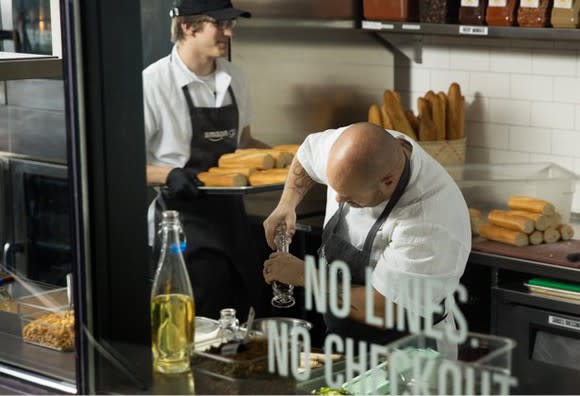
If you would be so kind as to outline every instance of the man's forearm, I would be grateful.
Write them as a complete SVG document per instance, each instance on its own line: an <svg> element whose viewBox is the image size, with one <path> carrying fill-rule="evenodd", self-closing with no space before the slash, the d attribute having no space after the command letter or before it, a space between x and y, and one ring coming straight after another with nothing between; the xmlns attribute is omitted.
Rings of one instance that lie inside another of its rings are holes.
<svg viewBox="0 0 580 396"><path fill-rule="evenodd" d="M150 186L158 186L166 184L167 177L173 168L168 166L157 166L147 165L146 169L147 185Z"/></svg>
<svg viewBox="0 0 580 396"><path fill-rule="evenodd" d="M280 204L294 208L296 208L306 194L312 187L315 183L313 179L310 177L296 157L295 157L289 169L288 175L280 201Z"/></svg>

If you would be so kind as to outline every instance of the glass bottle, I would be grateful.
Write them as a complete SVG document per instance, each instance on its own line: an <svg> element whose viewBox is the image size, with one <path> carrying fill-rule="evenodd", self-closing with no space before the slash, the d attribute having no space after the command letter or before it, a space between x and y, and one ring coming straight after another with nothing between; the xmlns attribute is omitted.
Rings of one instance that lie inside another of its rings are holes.
<svg viewBox="0 0 580 396"><path fill-rule="evenodd" d="M580 25L580 0L554 0L554 4L551 15L551 23L553 27L558 28L578 28Z"/></svg>
<svg viewBox="0 0 580 396"><path fill-rule="evenodd" d="M218 336L222 343L226 343L230 341L234 340L238 337L239 327L239 321L236 316L236 310L232 308L227 308L220 310L219 329Z"/></svg>
<svg viewBox="0 0 580 396"><path fill-rule="evenodd" d="M486 15L486 21L489 26L514 26L516 23L516 14L519 4L519 0L489 0Z"/></svg>
<svg viewBox="0 0 580 396"><path fill-rule="evenodd" d="M161 227L162 237L161 251L152 289L151 303L152 346L154 361L154 371L162 373L181 373L190 370L190 355L192 350L195 328L195 309L193 293L189 277L182 254L185 249L185 242L183 238L183 232L177 211L163 211Z"/></svg>
<svg viewBox="0 0 580 396"><path fill-rule="evenodd" d="M275 281L271 283L272 285L274 295L270 303L275 307L280 308L288 308L295 305L295 300L293 296L293 287L295 286ZM277 252L289 252L290 239L287 232L286 224L282 223L277 228L274 242L275 242L277 248Z"/></svg>

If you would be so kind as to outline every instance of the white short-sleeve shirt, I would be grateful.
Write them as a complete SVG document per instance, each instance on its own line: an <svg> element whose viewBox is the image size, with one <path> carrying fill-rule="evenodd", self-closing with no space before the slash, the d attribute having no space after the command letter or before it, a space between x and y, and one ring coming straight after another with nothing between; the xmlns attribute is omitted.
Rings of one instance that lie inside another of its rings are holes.
<svg viewBox="0 0 580 396"><path fill-rule="evenodd" d="M239 138L243 129L251 124L253 118L248 81L240 69L226 60L221 58L216 60L215 81L215 93L212 86L189 70L183 62L174 46L170 55L159 60L147 67L143 72L143 85L145 129L147 156L147 164L152 165L182 167L189 160L192 128L189 112L182 88L187 85L195 107L222 107L233 103L228 91L230 84L235 96L239 114Z"/></svg>
<svg viewBox="0 0 580 396"><path fill-rule="evenodd" d="M388 299L412 311L418 309L423 313L425 308L421 301L414 301L411 307L407 294L403 302L401 298L408 291L404 289L405 281L432 279L436 286L432 291L432 303L436 303L454 292L464 271L471 248L471 233L467 206L460 190L444 168L424 151L419 144L399 132L387 131L396 137L404 138L412 145L410 181L404 194L376 235L371 252L371 263L374 267L372 281L373 287ZM328 185L326 170L331 147L347 127L310 134L297 152L298 159L306 171L316 182ZM365 208L354 208L345 203L344 237L357 248L362 249L368 232L385 207L388 200L375 207ZM336 193L329 185L327 192L325 225L337 210Z"/></svg>

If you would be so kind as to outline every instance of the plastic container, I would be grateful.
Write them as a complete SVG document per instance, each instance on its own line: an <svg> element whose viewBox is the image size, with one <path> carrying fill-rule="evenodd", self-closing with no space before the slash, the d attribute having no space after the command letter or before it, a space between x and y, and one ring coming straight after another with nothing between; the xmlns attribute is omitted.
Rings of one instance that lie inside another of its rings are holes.
<svg viewBox="0 0 580 396"><path fill-rule="evenodd" d="M556 28L578 28L580 25L580 0L554 0L554 3L551 14L551 25Z"/></svg>
<svg viewBox="0 0 580 396"><path fill-rule="evenodd" d="M419 0L363 0L363 14L365 19L372 20L397 21L417 21L419 13Z"/></svg>
<svg viewBox="0 0 580 396"><path fill-rule="evenodd" d="M487 0L461 0L458 19L461 24L470 25L485 25L485 21L487 5Z"/></svg>
<svg viewBox="0 0 580 396"><path fill-rule="evenodd" d="M486 23L491 26L514 26L517 22L516 14L519 6L519 0L489 0L486 15Z"/></svg>
<svg viewBox="0 0 580 396"><path fill-rule="evenodd" d="M33 285L31 289L32 294L21 297L17 299L17 309L19 315L24 315L35 314L39 312L49 312L58 311L66 309L68 303L67 290L66 288L57 288L52 290L40 291L35 292Z"/></svg>
<svg viewBox="0 0 580 396"><path fill-rule="evenodd" d="M573 196L576 183L579 179L577 175L553 163L513 163L509 164L466 164L462 166L446 166L447 171L454 179L461 190L469 207L481 210L484 214L493 209L507 209L507 202L512 195L526 195L546 200L554 204L557 211L562 215L562 223L569 223Z"/></svg>
<svg viewBox="0 0 580 396"><path fill-rule="evenodd" d="M295 394L295 380L291 377L282 377L268 372L268 348L267 340L263 337L257 337L252 339L255 348L249 355L247 352L232 356L223 356L211 350L203 351L194 350L191 362L197 394L217 394L221 395L232 394Z"/></svg>
<svg viewBox="0 0 580 396"><path fill-rule="evenodd" d="M420 0L419 5L419 18L420 22L438 24L453 23L457 22L459 6L459 0Z"/></svg>
<svg viewBox="0 0 580 396"><path fill-rule="evenodd" d="M552 0L521 0L520 3L517 14L517 21L519 26L524 27L531 27L538 28L550 26L550 21L552 6L553 5Z"/></svg>

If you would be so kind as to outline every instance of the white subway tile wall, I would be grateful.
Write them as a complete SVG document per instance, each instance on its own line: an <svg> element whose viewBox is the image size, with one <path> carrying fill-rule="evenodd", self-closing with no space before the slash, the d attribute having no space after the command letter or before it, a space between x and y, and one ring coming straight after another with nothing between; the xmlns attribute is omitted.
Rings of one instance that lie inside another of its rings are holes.
<svg viewBox="0 0 580 396"><path fill-rule="evenodd" d="M400 90L410 106L416 110L416 99L429 90L447 90L450 83L458 81L466 98L466 132L468 145L467 162L511 163L522 162L552 162L580 175L580 45L576 43L557 43L550 41L508 40L476 40L472 43L460 41L450 41L445 38L430 37L423 42L422 64L411 62L408 70L398 66L395 70L395 87ZM580 182L577 187L571 211L580 213Z"/></svg>

